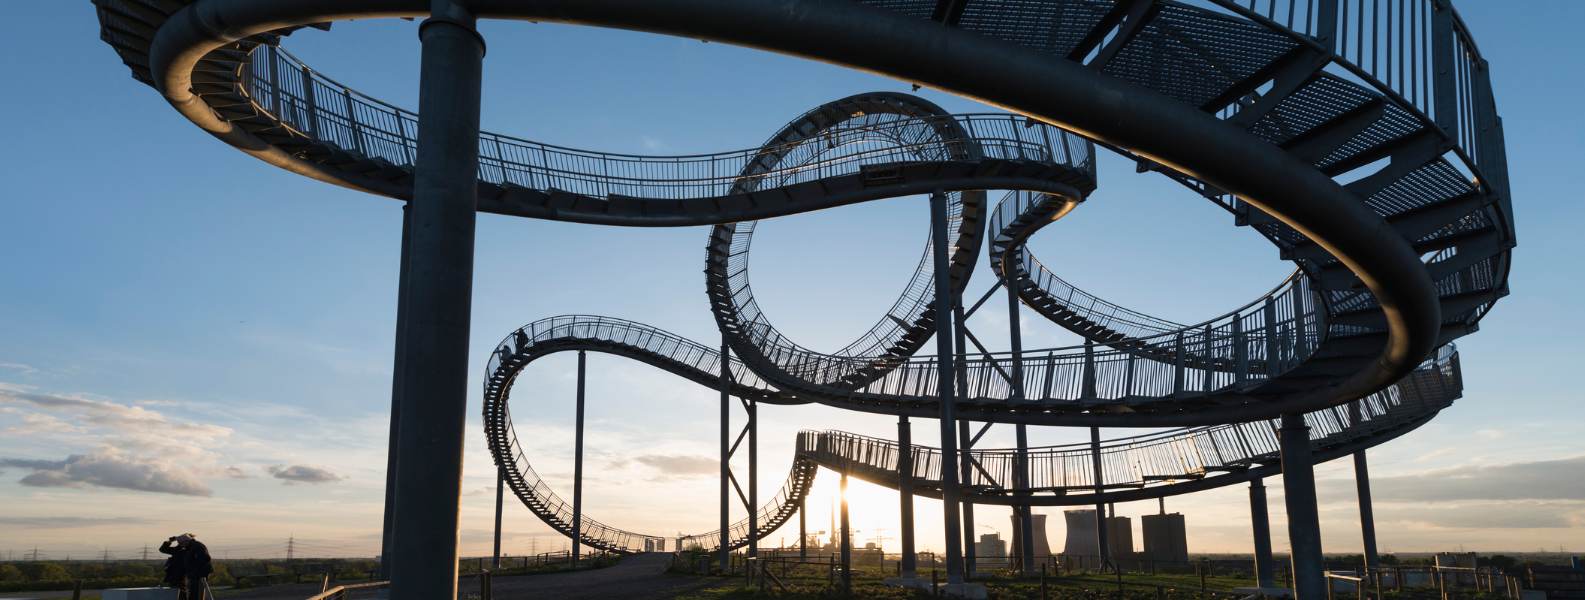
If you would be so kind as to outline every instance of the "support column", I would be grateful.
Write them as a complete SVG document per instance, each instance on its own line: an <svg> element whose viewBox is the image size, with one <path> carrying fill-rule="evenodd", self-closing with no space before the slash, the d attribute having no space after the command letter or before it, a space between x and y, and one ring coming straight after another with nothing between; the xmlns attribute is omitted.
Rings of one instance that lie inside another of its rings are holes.
<svg viewBox="0 0 1585 600"><path fill-rule="evenodd" d="M1272 552L1266 489L1261 478L1250 481L1249 491L1255 566L1257 586L1261 588L1276 588L1276 583Z"/></svg>
<svg viewBox="0 0 1585 600"><path fill-rule="evenodd" d="M1365 558L1367 567L1379 567L1379 560L1375 530L1366 453L1363 449L1353 455L1356 474L1356 481Z"/></svg>
<svg viewBox="0 0 1585 600"><path fill-rule="evenodd" d="M966 359L968 353L966 335L966 316L961 293L953 293L954 354L957 359L954 365L956 376L956 389L961 391L969 389L967 376ZM965 564L964 575L966 581L972 578L977 565L977 549L973 500L967 500L961 503L963 514L962 548ZM959 447L960 487L973 480L972 461L969 453L973 444L968 421L959 421Z"/></svg>
<svg viewBox="0 0 1585 600"><path fill-rule="evenodd" d="M434 0L432 14L418 29L422 47L418 133L409 258L410 268L400 424L396 502L394 513L390 597L396 600L432 600L455 597L457 590L458 529L467 399L472 374L468 368L478 163L480 101L484 47L471 13L447 0Z"/></svg>
<svg viewBox="0 0 1585 600"><path fill-rule="evenodd" d="M848 476L845 469L840 477L840 523L841 531L839 539L840 571L841 583L845 592L851 590L851 576L850 572L851 558L851 549L849 509L847 494L848 484Z"/></svg>
<svg viewBox="0 0 1585 600"><path fill-rule="evenodd" d="M500 569L501 545L501 537L504 494L503 486L504 482L504 468L497 464L497 474L495 506L494 536L492 569Z"/></svg>
<svg viewBox="0 0 1585 600"><path fill-rule="evenodd" d="M1006 275L1003 284L1007 291L1011 353L1012 400L1016 402L1027 400L1023 384L1020 302L1017 291L1017 283L1012 275L1013 270L1006 265L1012 257L1008 257L1004 262L1003 270ZM1013 506L1017 519L1019 547L1015 551L1021 556L1021 570L1027 576L1036 572L1034 551L1032 506ZM1017 453L1014 474L1014 489L1027 490L1030 486L1030 469L1028 451L1027 425L1020 423L1015 425ZM1025 491L1024 496L1031 495Z"/></svg>
<svg viewBox="0 0 1585 600"><path fill-rule="evenodd" d="M407 299L409 272L409 253L412 222L411 205L403 204L401 243L400 247L397 316L394 350L391 413L389 433L383 525L382 530L381 577L388 582L391 575L393 524L396 494L397 459L399 450L399 440L402 387L404 380L405 336L408 305ZM388 596L388 590L382 590L382 597Z"/></svg>
<svg viewBox="0 0 1585 600"><path fill-rule="evenodd" d="M584 442L586 371L586 352L580 349L578 356L575 419L575 454L573 504L574 519L571 547L571 566L576 569L580 565L582 522L581 506Z"/></svg>
<svg viewBox="0 0 1585 600"><path fill-rule="evenodd" d="M757 500L757 402L751 399L746 406L748 413L749 426L748 441L749 446L748 487L747 495L748 499L749 538L747 548L747 557L758 557L758 542L760 534L757 516L759 504Z"/></svg>
<svg viewBox="0 0 1585 600"><path fill-rule="evenodd" d="M1327 595L1327 583L1325 577L1309 431L1302 414L1284 414L1281 419L1280 440L1285 498L1292 558L1292 567L1295 597L1299 600L1319 600Z"/></svg>
<svg viewBox="0 0 1585 600"><path fill-rule="evenodd" d="M1353 455L1354 462L1363 546L1363 555L1367 567L1378 567L1379 561L1374 524L1372 499L1370 491L1367 459L1365 450L1360 450ZM1349 403L1349 416L1351 425L1359 425L1362 421L1360 401Z"/></svg>
<svg viewBox="0 0 1585 600"><path fill-rule="evenodd" d="M911 425L908 416L900 416L898 423L898 457L900 512L900 541L901 547L900 564L903 578L917 578L917 567L915 551L913 501L913 458L911 436Z"/></svg>
<svg viewBox="0 0 1585 600"><path fill-rule="evenodd" d="M730 569L730 533L729 529L730 491L730 441L730 400L729 379L730 375L729 348L724 332L721 349L720 406L719 422L720 428L720 446L719 535L719 568L724 573Z"/></svg>
<svg viewBox="0 0 1585 600"><path fill-rule="evenodd" d="M952 458L957 456L954 380L953 329L950 317L953 305L950 278L950 261L947 247L948 223L945 192L937 190L931 197L933 261L935 280L935 307L938 379L937 385L942 463L941 476L944 522L947 584L963 584L962 541L960 535L960 494L957 470L950 467Z"/></svg>
<svg viewBox="0 0 1585 600"><path fill-rule="evenodd" d="M1091 443L1092 465L1094 480L1094 492L1097 498L1097 502L1095 506L1095 517L1098 540L1097 548L1099 556L1099 571L1104 573L1111 564L1111 557L1105 507L1099 500L1104 490L1104 474L1100 451L1100 432L1098 427L1090 427Z"/></svg>
<svg viewBox="0 0 1585 600"><path fill-rule="evenodd" d="M977 551L975 526L974 505L972 501L965 501L961 503L963 516L963 551L965 566L965 578L972 578L977 564ZM972 481L972 469L969 453L972 437L968 421L959 421L960 449L961 458L959 461L961 482L967 482Z"/></svg>
<svg viewBox="0 0 1585 600"><path fill-rule="evenodd" d="M799 554L800 560L807 560L807 542L808 538L807 529L807 514L806 505L807 497L806 495L798 499L799 529Z"/></svg>

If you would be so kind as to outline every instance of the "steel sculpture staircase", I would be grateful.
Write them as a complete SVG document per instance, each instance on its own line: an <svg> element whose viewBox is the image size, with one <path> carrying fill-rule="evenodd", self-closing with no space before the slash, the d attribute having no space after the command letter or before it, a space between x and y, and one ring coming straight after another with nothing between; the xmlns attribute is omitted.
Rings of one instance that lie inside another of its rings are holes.
<svg viewBox="0 0 1585 600"><path fill-rule="evenodd" d="M1023 245L1039 228L1072 210L1095 186L1091 142L1037 120L1013 115L944 115L919 99L884 93L855 96L808 113L758 149L688 157L638 157L561 148L494 134L481 134L480 211L597 224L635 226L715 225L708 244L707 290L717 322L739 360L727 364L732 393L765 402L815 402L869 412L932 417L940 397L934 360L913 358L935 323L926 288L928 262L881 323L835 355L808 351L777 331L760 312L748 285L747 256L755 219L940 190L955 197L951 244L953 290L962 292L984 239L990 239L992 266L1036 312L1098 344L1022 353L959 355L958 415L969 420L1057 425L1153 426L1169 423L1210 426L1167 435L1175 442L1119 441L1152 448L1194 447L1203 458L1153 470L1109 467L1102 484L1138 486L1166 477L1177 493L1263 469L1264 445L1207 460L1199 440L1245 439L1282 406L1304 405L1330 453L1382 442L1429 419L1461 391L1452 341L1473 331L1507 288L1514 229L1504 143L1486 62L1449 0L1201 0L1194 4L1165 0L876 0L801 3L797 23L762 14L763 2L712 5L716 18L703 18L703 3L681 1L651 24L624 21L601 1L490 3L482 18L544 18L757 45L757 26L797 28L862 19L885 43L871 44L873 56L826 49L797 34L777 37L758 46L920 81L1026 112L1072 119L1099 144L1181 183L1267 237L1298 270L1277 290L1220 318L1187 326L1156 319L1084 294L1051 274ZM319 74L278 47L282 36L337 19L422 16L428 2L397 0L377 9L349 0L273 5L263 0L95 0L104 38L140 80L156 88L178 111L220 139L269 163L337 185L396 198L410 197L417 115L363 96ZM720 352L631 322L572 316L521 330L495 351L486 385L486 418L497 460L514 468L513 489L554 527L568 530L562 505L515 450L506 403L512 379L524 363L550 352L582 348L630 356L705 385L719 386ZM1013 90L951 87L977 78L945 58L924 75L886 51L904 45L923 55L947 46L962 52L998 52L1009 61L1131 98L1141 119L1177 118L1157 136L1176 145L1140 139L1129 128ZM762 510L768 527L807 486L810 460L836 461L884 480L876 446L844 440L846 451L802 454L779 498ZM1292 196L1330 203L1306 208L1273 196L1244 163L1208 165L1200 145L1331 181ZM1367 265L1362 248L1424 258L1403 281L1428 276L1432 290L1359 274L1402 272L1402 263ZM1371 232L1313 237L1324 213L1340 211ZM638 537L589 521L590 545L616 550ZM984 189L1011 190L982 235ZM1005 479L988 472L978 489L984 502L997 502ZM1414 371L1419 352L1438 347L1441 353ZM1163 495L1160 486L1106 493ZM1327 421L1354 405L1358 417ZM1383 300L1374 289L1406 295Z"/></svg>

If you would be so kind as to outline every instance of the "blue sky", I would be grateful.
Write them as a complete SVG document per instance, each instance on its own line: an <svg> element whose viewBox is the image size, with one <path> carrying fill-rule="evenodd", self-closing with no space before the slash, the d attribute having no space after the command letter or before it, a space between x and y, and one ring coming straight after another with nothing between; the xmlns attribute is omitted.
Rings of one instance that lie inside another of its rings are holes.
<svg viewBox="0 0 1585 600"><path fill-rule="evenodd" d="M107 548L121 555L181 531L201 532L219 554L272 556L294 535L310 555L373 554L379 535L400 223L400 203L309 181L261 163L207 136L134 79L99 37L91 5L84 0L11 6L16 28L0 41L8 142L0 150L6 188L0 210L0 484L0 551L38 547L57 556ZM1574 180L1585 137L1573 24L1585 19L1585 4L1553 0L1534 12L1504 2L1464 0L1457 5L1489 60L1507 135L1520 240L1508 298L1461 344L1466 396L1429 426L1371 453L1383 496L1377 508L1382 547L1397 550L1533 550L1581 540L1585 494L1576 483L1585 452L1574 365L1583 328L1569 301L1583 290L1569 239L1582 214ZM901 82L795 59L694 40L564 26L488 22L483 126L490 131L571 147L637 154L691 154L755 147L787 120L820 103L867 90L909 91ZM1066 279L1102 297L1163 318L1190 322L1219 314L1269 290L1291 269L1268 243L1221 211L1155 174L1135 175L1131 164L1103 154L1100 188L1082 208L1032 241L1033 252ZM709 343L718 338L703 292L704 229L619 229L480 215L470 362L479 374L494 342L523 323L558 314L595 314L635 320ZM714 528L714 499L715 395L655 369L613 357L590 358L587 507L592 516L618 527L665 536ZM927 211L920 198L900 198L761 223L753 260L756 296L781 329L816 349L836 350L876 320L905 285L926 239ZM417 24L391 20L344 23L291 36L284 46L332 78L395 105L417 109ZM532 365L513 395L517 426L538 471L570 490L573 357L559 355ZM895 420L816 407L762 407L762 497L779 487L799 428L832 428L891 438ZM1235 487L1167 501L1188 515L1193 551L1247 551L1245 491ZM494 476L482 441L476 387L471 400L464 506L464 553L487 553ZM1335 462L1320 468L1326 550L1357 552L1351 472ZM893 495L858 483L854 519L862 538L895 536ZM507 550L560 548L563 542L520 506L508 504ZM33 477L68 461L78 468L141 474L142 479L98 484ZM1078 338L1024 311L1026 347L1072 345ZM1005 302L992 301L969 324L990 346L1007 331ZM939 507L920 503L920 544L940 548ZM823 474L811 503L811 527L824 522L834 477ZM917 92L955 112L990 112L987 107L929 90ZM1078 440L1083 433L1041 428L1033 436L1038 445ZM985 509L981 530L1007 530L1006 510ZM1279 485L1272 483L1277 549L1284 549ZM991 446L1011 445L1011 426L988 434ZM1155 512L1149 502L1118 506L1121 515ZM915 426L917 443L935 444L934 426ZM982 269L974 295L990 286Z"/></svg>

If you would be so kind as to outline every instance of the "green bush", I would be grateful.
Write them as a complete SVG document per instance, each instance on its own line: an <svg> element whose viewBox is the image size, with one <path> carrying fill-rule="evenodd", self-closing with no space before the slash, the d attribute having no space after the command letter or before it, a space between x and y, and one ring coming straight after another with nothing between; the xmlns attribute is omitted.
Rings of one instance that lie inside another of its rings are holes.
<svg viewBox="0 0 1585 600"><path fill-rule="evenodd" d="M51 562L35 562L23 565L22 570L25 580L34 581L66 580L71 578L70 572L62 565Z"/></svg>

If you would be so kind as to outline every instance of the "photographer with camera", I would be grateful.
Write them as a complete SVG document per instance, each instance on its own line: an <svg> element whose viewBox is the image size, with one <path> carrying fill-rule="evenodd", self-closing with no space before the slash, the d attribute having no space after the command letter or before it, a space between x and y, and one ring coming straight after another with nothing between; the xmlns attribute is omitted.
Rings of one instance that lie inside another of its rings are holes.
<svg viewBox="0 0 1585 600"><path fill-rule="evenodd" d="M166 564L166 583L179 590L178 600L204 600L207 590L207 577L214 572L208 548L202 543L197 541L193 533L185 533L170 538L160 546L159 552L171 555Z"/></svg>

